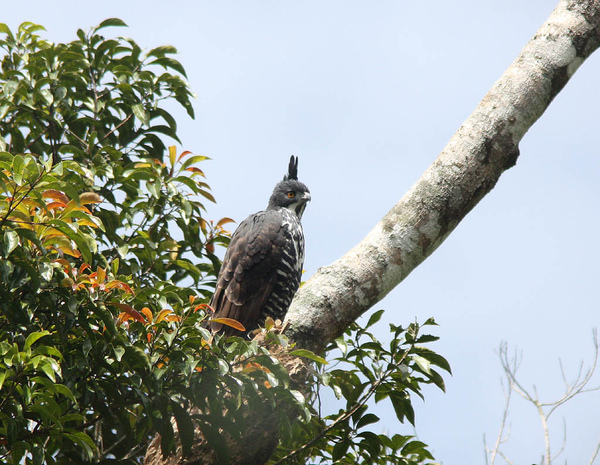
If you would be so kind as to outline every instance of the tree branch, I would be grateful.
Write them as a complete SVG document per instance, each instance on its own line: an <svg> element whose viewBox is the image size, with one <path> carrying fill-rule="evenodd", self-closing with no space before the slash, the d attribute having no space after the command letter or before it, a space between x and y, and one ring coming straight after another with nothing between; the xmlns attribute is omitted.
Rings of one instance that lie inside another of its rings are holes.
<svg viewBox="0 0 600 465"><path fill-rule="evenodd" d="M500 176L517 162L520 141L583 62L599 45L600 2L596 0L563 0L452 138L437 159L402 198L358 245L334 263L320 269L298 292L288 313L289 328L286 334L300 346L319 353L329 342L342 333L344 328L384 297L436 249L480 200L495 186Z"/></svg>
<svg viewBox="0 0 600 465"><path fill-rule="evenodd" d="M507 441L510 435L510 430L505 436L505 430L507 426L508 419L513 389L512 388L512 384L509 380L507 387L507 392L505 392L505 406L499 431L493 449L489 450L487 447L484 434L484 444L486 464L488 464L488 452L490 455L489 465L495 465L496 456L500 453L500 446ZM515 360L515 367L516 365L516 358Z"/></svg>
<svg viewBox="0 0 600 465"><path fill-rule="evenodd" d="M589 465L593 465L594 462L600 451L600 441L599 441L591 458L589 462Z"/></svg>

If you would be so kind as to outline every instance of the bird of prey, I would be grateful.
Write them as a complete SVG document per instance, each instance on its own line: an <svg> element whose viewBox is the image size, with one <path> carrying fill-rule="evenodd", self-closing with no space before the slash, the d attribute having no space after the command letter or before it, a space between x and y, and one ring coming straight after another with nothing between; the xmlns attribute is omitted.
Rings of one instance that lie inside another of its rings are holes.
<svg viewBox="0 0 600 465"><path fill-rule="evenodd" d="M240 224L233 234L219 273L214 294L209 304L214 311L212 319L227 318L237 320L245 327L245 331L241 332L233 328L214 321L209 323L212 332L230 335L245 335L263 325L267 317L283 320L300 283L305 253L305 243L301 219L307 204L311 197L308 187L298 180L298 157L291 156L289 164L288 172L275 187L271 196L266 210L251 215Z"/></svg>

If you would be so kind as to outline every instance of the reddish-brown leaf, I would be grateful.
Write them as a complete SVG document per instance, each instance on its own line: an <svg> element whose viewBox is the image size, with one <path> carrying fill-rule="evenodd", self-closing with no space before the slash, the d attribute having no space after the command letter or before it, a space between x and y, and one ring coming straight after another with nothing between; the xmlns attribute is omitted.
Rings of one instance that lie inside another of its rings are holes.
<svg viewBox="0 0 600 465"><path fill-rule="evenodd" d="M188 171L198 175L201 175L202 177L206 177L202 170L196 167L189 167L185 170Z"/></svg>
<svg viewBox="0 0 600 465"><path fill-rule="evenodd" d="M67 206L67 204L61 201L55 201L47 204L46 207L49 210L55 210L59 208L66 208Z"/></svg>
<svg viewBox="0 0 600 465"><path fill-rule="evenodd" d="M214 313L214 309L209 305L205 303L201 303L194 308L194 313L200 309L204 309L208 311L208 313Z"/></svg>
<svg viewBox="0 0 600 465"><path fill-rule="evenodd" d="M215 318L208 321L221 324L231 327L240 331L245 331L246 329L240 322L234 319L228 318Z"/></svg>
<svg viewBox="0 0 600 465"><path fill-rule="evenodd" d="M69 198L63 192L53 189L48 189L42 193L42 198L46 199L47 198L55 200L63 203L66 204L69 202Z"/></svg>
<svg viewBox="0 0 600 465"><path fill-rule="evenodd" d="M106 272L102 267L98 267L97 270L97 283L101 284L104 283L106 276Z"/></svg>
<svg viewBox="0 0 600 465"><path fill-rule="evenodd" d="M113 280L108 283L107 283L105 287L107 290L116 288L124 291L133 295L134 293L131 287L127 284L121 281L117 280Z"/></svg>
<svg viewBox="0 0 600 465"><path fill-rule="evenodd" d="M169 309L164 309L159 312L159 313L156 319L156 323L159 323L164 320L167 321L179 321L180 317L173 312L173 310Z"/></svg>
<svg viewBox="0 0 600 465"><path fill-rule="evenodd" d="M145 307L141 309L141 313L145 316L147 321L150 323L154 322L153 321L153 315L151 311L148 307Z"/></svg>
<svg viewBox="0 0 600 465"><path fill-rule="evenodd" d="M223 217L225 218L220 219L217 224L217 227L221 227L226 224L229 223L234 223L236 222L232 219L227 217Z"/></svg>
<svg viewBox="0 0 600 465"><path fill-rule="evenodd" d="M146 321L142 314L129 305L115 302L111 302L113 303L111 304L120 309L125 313L135 320L145 324L147 322Z"/></svg>
<svg viewBox="0 0 600 465"><path fill-rule="evenodd" d="M102 199L100 195L94 192L85 192L80 195L80 201L82 205L101 203Z"/></svg>
<svg viewBox="0 0 600 465"><path fill-rule="evenodd" d="M186 156L190 154L191 154L193 153L189 151L185 151L181 153L177 161L179 161Z"/></svg>

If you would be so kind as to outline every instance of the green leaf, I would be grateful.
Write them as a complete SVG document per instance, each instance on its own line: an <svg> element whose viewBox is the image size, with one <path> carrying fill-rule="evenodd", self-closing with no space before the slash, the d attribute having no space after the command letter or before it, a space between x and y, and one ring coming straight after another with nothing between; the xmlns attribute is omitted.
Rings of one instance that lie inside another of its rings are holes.
<svg viewBox="0 0 600 465"><path fill-rule="evenodd" d="M0 390L1 390L3 385L6 378L9 373L9 370L4 370L0 371Z"/></svg>
<svg viewBox="0 0 600 465"><path fill-rule="evenodd" d="M442 376L437 372L435 370L431 370L431 372L429 375L429 379L440 389L444 392L446 392L445 383Z"/></svg>
<svg viewBox="0 0 600 465"><path fill-rule="evenodd" d="M24 157L18 155L14 157L13 162L12 171L13 169L13 179L17 185L21 185L23 176L23 172L25 164L24 161ZM6 91L6 85L5 88Z"/></svg>
<svg viewBox="0 0 600 465"><path fill-rule="evenodd" d="M51 382L56 382L56 374L53 364L49 361L53 359L47 359L41 362L39 368L53 381Z"/></svg>
<svg viewBox="0 0 600 465"><path fill-rule="evenodd" d="M396 391L392 391L390 394L390 398L398 419L402 422L405 417L414 427L415 423L415 417L414 410L411 403L410 398L408 394Z"/></svg>
<svg viewBox="0 0 600 465"><path fill-rule="evenodd" d="M333 447L332 454L332 458L333 462L336 462L345 457L347 453L348 449L351 444L351 442L346 440L343 440L339 442Z"/></svg>
<svg viewBox="0 0 600 465"><path fill-rule="evenodd" d="M134 114L142 123L142 124L147 125L149 124L149 116L143 105L144 104L139 103L137 104L131 105L131 108Z"/></svg>
<svg viewBox="0 0 600 465"><path fill-rule="evenodd" d="M10 80L4 83L3 89L3 93L5 97L5 98L10 99L10 97L14 94L15 94L18 89L19 85L18 81L14 81Z"/></svg>
<svg viewBox="0 0 600 465"><path fill-rule="evenodd" d="M199 268L192 264L190 261L186 260L176 260L175 263L178 266L190 272L193 276L197 278L201 276L202 274Z"/></svg>
<svg viewBox="0 0 600 465"><path fill-rule="evenodd" d="M82 452L84 452L88 460L92 460L97 450L96 446L92 439L85 433L70 429L72 430L63 432L64 437L70 440L80 447Z"/></svg>
<svg viewBox="0 0 600 465"><path fill-rule="evenodd" d="M439 326L435 321L436 320L432 317L428 319L423 323L423 327L424 326L428 325Z"/></svg>
<svg viewBox="0 0 600 465"><path fill-rule="evenodd" d="M32 455L32 461L33 465L42 465L44 462L44 448L40 445L37 444L33 446Z"/></svg>
<svg viewBox="0 0 600 465"><path fill-rule="evenodd" d="M415 353L419 354L422 357L427 360L432 364L438 366L443 369L449 373L451 373L451 367L448 361L442 356L436 353L430 349L425 347L418 346L414 348Z"/></svg>
<svg viewBox="0 0 600 465"><path fill-rule="evenodd" d="M11 106L10 104L0 104L0 120L1 120L5 117L9 110L10 110Z"/></svg>
<svg viewBox="0 0 600 465"><path fill-rule="evenodd" d="M110 27L127 27L128 25L122 20L118 18L110 18L101 22L95 29L95 31L97 31L103 28Z"/></svg>
<svg viewBox="0 0 600 465"><path fill-rule="evenodd" d="M27 273L31 281L33 289L38 289L40 286L40 278L38 270L32 266L29 262L20 260L15 260L14 262L15 266L20 268Z"/></svg>
<svg viewBox="0 0 600 465"><path fill-rule="evenodd" d="M416 341L416 342L420 344L434 342L440 339L439 338L439 337L433 335L425 334L420 336L419 336Z"/></svg>
<svg viewBox="0 0 600 465"><path fill-rule="evenodd" d="M52 104L54 101L54 96L50 90L48 89L42 89L40 92L40 93L48 105Z"/></svg>
<svg viewBox="0 0 600 465"><path fill-rule="evenodd" d="M348 352L348 346L346 342L343 338L339 338L335 340L335 342L338 348L342 353L343 357L344 355L345 357Z"/></svg>
<svg viewBox="0 0 600 465"><path fill-rule="evenodd" d="M19 245L19 236L17 232L13 230L6 230L4 234L4 254L7 258L14 249Z"/></svg>
<svg viewBox="0 0 600 465"><path fill-rule="evenodd" d="M185 160L181 167L181 170L184 170L189 167L196 164L209 159L207 158L209 157L199 155L195 155L190 157Z"/></svg>
<svg viewBox="0 0 600 465"><path fill-rule="evenodd" d="M195 440L194 431L194 424L189 412L178 404L177 400L172 400L171 405L177 424L180 439L182 447L183 458L186 458L190 453Z"/></svg>
<svg viewBox="0 0 600 465"><path fill-rule="evenodd" d="M178 72L186 78L186 73L184 68L181 63L174 59L169 57L161 57L149 63L149 65L160 65L166 68L170 68Z"/></svg>
<svg viewBox="0 0 600 465"><path fill-rule="evenodd" d="M430 455L426 457L432 459L433 459L427 450L426 451L427 444L417 440L408 443L404 446L401 452L403 456L408 456L414 454L418 454L420 455L424 453Z"/></svg>
<svg viewBox="0 0 600 465"><path fill-rule="evenodd" d="M196 193L200 191L200 188L197 182L193 179L182 175L183 176L178 176L172 179L174 180L172 181L179 182L186 185L192 192Z"/></svg>
<svg viewBox="0 0 600 465"><path fill-rule="evenodd" d="M368 413L363 416L360 419L357 423L356 426L357 429L362 428L370 424L376 423L380 420L379 417L374 414L370 413Z"/></svg>
<svg viewBox="0 0 600 465"><path fill-rule="evenodd" d="M324 358L319 356L308 350L304 349L296 349L292 351L291 350L290 355L307 358L316 362L323 365L328 364L328 362Z"/></svg>
<svg viewBox="0 0 600 465"><path fill-rule="evenodd" d="M66 386L62 384L54 384L54 387L58 393L66 397L74 403L76 403L77 402L71 390ZM81 419L85 418L82 415L78 414L71 414L73 418Z"/></svg>
<svg viewBox="0 0 600 465"><path fill-rule="evenodd" d="M373 313L370 317L365 327L364 328L366 329L370 327L376 323L380 320L384 312L383 308Z"/></svg>
<svg viewBox="0 0 600 465"><path fill-rule="evenodd" d="M163 45L165 46L160 46L153 49L146 54L149 56L162 57L168 54L175 54L177 53L177 49L173 46L169 45Z"/></svg>
<svg viewBox="0 0 600 465"><path fill-rule="evenodd" d="M426 359L425 358L418 355L413 355L412 358L421 369L427 374L429 374L431 369L431 363Z"/></svg>
<svg viewBox="0 0 600 465"><path fill-rule="evenodd" d="M220 465L229 463L229 447L216 421L200 421L200 429L217 456L217 463Z"/></svg>
<svg viewBox="0 0 600 465"><path fill-rule="evenodd" d="M155 180L157 181L153 182L147 182L146 186L148 190L153 196L154 198L159 199L161 196L161 190L162 184L159 178Z"/></svg>
<svg viewBox="0 0 600 465"><path fill-rule="evenodd" d="M365 431L358 434L357 437L361 437L364 439L360 443L360 447L364 449L368 452L371 457L375 457L379 456L381 451L382 445L381 440L378 435L369 431Z"/></svg>
<svg viewBox="0 0 600 465"><path fill-rule="evenodd" d="M49 331L45 330L42 331L34 332L28 335L25 342L24 346L24 350L26 350L30 348L35 342L41 338L51 334Z"/></svg>

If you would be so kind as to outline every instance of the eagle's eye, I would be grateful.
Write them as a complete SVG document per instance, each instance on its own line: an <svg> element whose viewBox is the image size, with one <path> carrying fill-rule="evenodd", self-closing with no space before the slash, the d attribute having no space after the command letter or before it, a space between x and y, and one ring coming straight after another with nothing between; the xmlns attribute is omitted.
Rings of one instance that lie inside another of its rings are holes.
<svg viewBox="0 0 600 465"><path fill-rule="evenodd" d="M295 193L296 192L290 191L286 193L286 196L289 198L293 198L295 197Z"/></svg>

